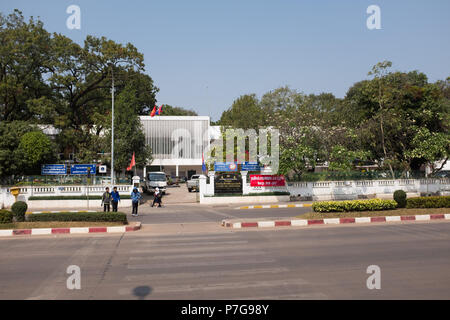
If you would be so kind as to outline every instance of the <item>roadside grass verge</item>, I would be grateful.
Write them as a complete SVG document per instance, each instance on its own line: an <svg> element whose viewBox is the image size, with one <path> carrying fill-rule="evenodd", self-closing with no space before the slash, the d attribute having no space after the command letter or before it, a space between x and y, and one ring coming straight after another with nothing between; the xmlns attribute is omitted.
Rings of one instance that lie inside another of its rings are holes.
<svg viewBox="0 0 450 320"><path fill-rule="evenodd" d="M335 218L341 218L364 217L391 216L417 215L432 214L446 214L450 213L450 208L425 208L427 209L420 208L410 209L402 208L393 210L371 211L364 211L342 212L308 212L302 215L296 216L296 218L303 219L312 219Z"/></svg>
<svg viewBox="0 0 450 320"><path fill-rule="evenodd" d="M110 213L100 212L54 212L50 213L28 214L26 217L26 221L20 222L11 218L9 219L2 219L3 223L0 223L0 229L22 229L45 228L57 228L64 227L62 228L81 227L94 227L101 226L105 227L112 226L121 226L128 225L127 217L125 213L121 212ZM11 215L8 211L3 211L2 214L4 215L9 213Z"/></svg>
<svg viewBox="0 0 450 320"><path fill-rule="evenodd" d="M83 227L99 227L120 226L124 226L124 224L120 222L87 222L83 221L69 222L55 221L53 222L17 222L5 224L0 224L0 229L24 229L47 228L62 228Z"/></svg>

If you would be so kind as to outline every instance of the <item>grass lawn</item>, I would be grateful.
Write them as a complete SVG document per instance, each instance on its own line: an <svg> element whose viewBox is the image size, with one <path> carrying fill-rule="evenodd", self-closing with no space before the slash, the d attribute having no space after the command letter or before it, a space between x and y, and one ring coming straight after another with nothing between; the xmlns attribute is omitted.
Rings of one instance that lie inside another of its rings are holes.
<svg viewBox="0 0 450 320"><path fill-rule="evenodd" d="M0 224L0 229L22 229L45 228L61 228L82 227L98 227L119 226L123 226L124 224L120 222L88 222L84 221L72 222L56 221L54 222L17 222L5 224Z"/></svg>
<svg viewBox="0 0 450 320"><path fill-rule="evenodd" d="M424 208L410 209L402 208L400 209L391 210L373 211L365 211L343 212L309 212L298 216L295 218L304 219L312 219L335 218L360 217L392 216L412 215L431 214L450 214L450 208Z"/></svg>

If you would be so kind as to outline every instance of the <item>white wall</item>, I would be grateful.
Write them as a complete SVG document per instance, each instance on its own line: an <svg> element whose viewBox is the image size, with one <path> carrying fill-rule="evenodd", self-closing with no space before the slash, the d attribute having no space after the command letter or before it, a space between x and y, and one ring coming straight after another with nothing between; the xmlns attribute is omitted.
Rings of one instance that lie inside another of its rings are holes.
<svg viewBox="0 0 450 320"><path fill-rule="evenodd" d="M397 190L404 190L408 197L415 197L427 194L450 195L450 179L420 179L416 180L410 179L386 180L340 181L299 182L288 182L286 187L251 187L247 180L246 174L243 172L243 195L251 193L273 192L278 191L290 192L291 196L301 196L303 201L307 197L314 201L321 200L347 200L372 197L388 199L392 199L393 193ZM214 188L210 186L206 183L206 179L201 179L200 184L199 199L200 203L218 203L204 195L214 195ZM256 197L248 197L247 202L260 202L264 198ZM222 203L227 200L216 200ZM227 199L225 196L221 199ZM221 197L214 197L217 199Z"/></svg>
<svg viewBox="0 0 450 320"><path fill-rule="evenodd" d="M444 195L450 195L450 179L420 179L416 180L410 179L400 179L396 180L381 180L359 181L331 181L309 182L295 182L289 183L287 188L291 194L295 196L300 195L303 197L312 197L312 200L338 200L357 199L362 196L370 196L380 198L392 198L393 193L397 190L402 190L406 192L409 197L429 193Z"/></svg>
<svg viewBox="0 0 450 320"><path fill-rule="evenodd" d="M97 195L102 195L105 190L106 186L81 186L72 185L68 186L20 186L20 193L18 196L18 200L28 202L28 198L31 196L74 196ZM10 192L10 187L2 187L0 190L0 208L8 208L15 202L15 198ZM117 185L118 192L122 194L131 194L132 189L132 185ZM49 203L56 200L50 200Z"/></svg>

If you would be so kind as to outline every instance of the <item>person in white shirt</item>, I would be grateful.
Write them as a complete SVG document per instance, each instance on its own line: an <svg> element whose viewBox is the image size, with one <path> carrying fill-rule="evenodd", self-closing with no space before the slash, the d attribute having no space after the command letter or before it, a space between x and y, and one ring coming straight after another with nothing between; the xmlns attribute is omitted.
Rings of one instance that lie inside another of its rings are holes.
<svg viewBox="0 0 450 320"><path fill-rule="evenodd" d="M153 202L151 206L153 207L156 204L154 203L158 203L158 207L161 207L161 199L162 195L158 187L157 186L154 193L154 197Z"/></svg>

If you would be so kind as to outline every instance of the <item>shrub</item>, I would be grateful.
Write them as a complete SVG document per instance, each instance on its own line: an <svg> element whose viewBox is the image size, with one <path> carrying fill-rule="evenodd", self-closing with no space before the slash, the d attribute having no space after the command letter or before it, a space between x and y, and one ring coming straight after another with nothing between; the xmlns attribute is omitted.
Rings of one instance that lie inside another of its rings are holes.
<svg viewBox="0 0 450 320"><path fill-rule="evenodd" d="M13 213L11 211L5 210L0 210L0 224L11 223L12 223L13 219Z"/></svg>
<svg viewBox="0 0 450 320"><path fill-rule="evenodd" d="M450 196L434 196L430 197L416 197L407 199L407 203L406 207L409 208L450 208Z"/></svg>
<svg viewBox="0 0 450 320"><path fill-rule="evenodd" d="M313 204L312 209L316 212L337 212L360 211L368 211L387 210L391 210L397 208L397 202L393 200L369 199L371 200L362 200L340 201L331 201L317 202Z"/></svg>
<svg viewBox="0 0 450 320"><path fill-rule="evenodd" d="M394 200L397 202L399 208L405 208L406 206L407 201L407 197L406 193L402 190L396 190L393 195Z"/></svg>
<svg viewBox="0 0 450 320"><path fill-rule="evenodd" d="M55 221L77 221L100 222L122 222L123 224L127 224L127 218L125 213L119 212L110 213L100 212L80 212L76 213L72 212L60 212L56 213L48 213L32 214L28 215L27 220L31 222L46 221L44 222Z"/></svg>
<svg viewBox="0 0 450 320"><path fill-rule="evenodd" d="M17 201L12 205L11 210L17 222L18 221L25 221L25 214L28 207L28 206L25 202L21 201Z"/></svg>

